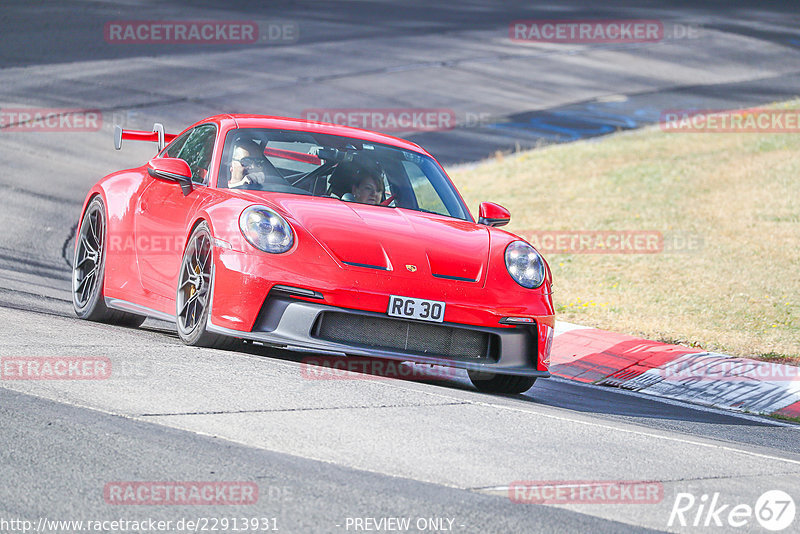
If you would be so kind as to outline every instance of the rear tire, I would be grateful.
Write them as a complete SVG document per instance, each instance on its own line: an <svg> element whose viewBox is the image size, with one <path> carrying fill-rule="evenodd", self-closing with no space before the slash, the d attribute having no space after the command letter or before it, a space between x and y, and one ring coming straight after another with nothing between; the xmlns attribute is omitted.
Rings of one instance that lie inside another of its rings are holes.
<svg viewBox="0 0 800 534"><path fill-rule="evenodd" d="M498 374L482 371L475 371L469 370L468 373L470 380L476 388L480 391L488 393L519 394L526 392L534 385L536 378L532 377L511 375Z"/></svg>
<svg viewBox="0 0 800 534"><path fill-rule="evenodd" d="M145 321L146 317L118 310L109 309L105 304L103 292L107 237L105 207L100 197L95 197L88 205L77 232L76 252L73 261L72 286L73 307L77 316L81 319L130 327L138 327Z"/></svg>
<svg viewBox="0 0 800 534"><path fill-rule="evenodd" d="M241 345L241 339L216 334L206 331L210 310L214 271L213 250L213 239L207 223L203 222L197 226L189 239L183 256L176 295L176 320L179 337L186 345L223 349L231 349Z"/></svg>

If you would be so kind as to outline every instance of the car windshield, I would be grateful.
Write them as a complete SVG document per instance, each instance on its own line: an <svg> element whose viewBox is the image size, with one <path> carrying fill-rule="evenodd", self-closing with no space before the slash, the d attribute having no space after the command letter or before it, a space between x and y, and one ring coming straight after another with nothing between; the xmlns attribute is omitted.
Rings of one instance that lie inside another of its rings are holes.
<svg viewBox="0 0 800 534"><path fill-rule="evenodd" d="M440 167L432 158L419 153L358 139L311 132L302 132L272 129L249 128L232 130L227 133L219 172L218 187L223 188L278 192L328 197L347 202L404 208L470 220L467 209Z"/></svg>

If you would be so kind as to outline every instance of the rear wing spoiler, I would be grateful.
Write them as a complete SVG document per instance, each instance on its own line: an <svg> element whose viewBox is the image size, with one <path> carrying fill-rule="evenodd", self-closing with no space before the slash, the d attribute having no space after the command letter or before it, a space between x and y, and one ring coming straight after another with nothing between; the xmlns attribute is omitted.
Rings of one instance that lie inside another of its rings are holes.
<svg viewBox="0 0 800 534"><path fill-rule="evenodd" d="M176 137L176 134L165 134L163 123L155 123L151 132L132 130L125 130L119 125L114 125L114 145L116 150L121 150L123 139L130 140L149 141L158 143L158 150L159 152L171 141Z"/></svg>

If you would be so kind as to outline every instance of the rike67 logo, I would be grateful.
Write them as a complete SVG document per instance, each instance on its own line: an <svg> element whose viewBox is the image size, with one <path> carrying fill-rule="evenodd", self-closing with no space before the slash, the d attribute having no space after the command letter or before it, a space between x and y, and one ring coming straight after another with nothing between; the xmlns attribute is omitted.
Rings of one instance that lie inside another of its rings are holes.
<svg viewBox="0 0 800 534"><path fill-rule="evenodd" d="M739 528L752 524L754 518L764 529L771 531L782 531L789 527L794 521L796 511L795 502L789 494L780 490L771 490L762 494L756 501L754 506L745 503L735 504L725 502L718 491L712 495L704 494L698 498L690 493L677 493L667 526L696 527L725 527L726 530Z"/></svg>

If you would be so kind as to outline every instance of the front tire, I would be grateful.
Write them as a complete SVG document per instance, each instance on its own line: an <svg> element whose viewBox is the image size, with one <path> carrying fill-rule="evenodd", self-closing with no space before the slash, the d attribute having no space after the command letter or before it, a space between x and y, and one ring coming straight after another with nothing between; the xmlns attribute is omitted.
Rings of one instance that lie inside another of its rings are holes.
<svg viewBox="0 0 800 534"><path fill-rule="evenodd" d="M122 311L109 309L105 304L103 291L107 244L106 215L104 204L100 197L95 197L88 205L78 229L75 256L73 260L72 285L73 307L76 314L81 319L112 324L121 326L138 327L145 321L146 317Z"/></svg>
<svg viewBox="0 0 800 534"><path fill-rule="evenodd" d="M212 287L214 272L213 249L213 239L207 223L203 222L197 226L188 241L182 260L176 296L176 314L177 330L180 338L185 344L193 346L227 349L241 345L241 340L208 332L206 328L210 312Z"/></svg>
<svg viewBox="0 0 800 534"><path fill-rule="evenodd" d="M470 380L476 388L480 391L488 393L519 394L526 392L534 385L536 378L532 377L511 375L498 374L482 371L475 371L469 370L468 373Z"/></svg>

